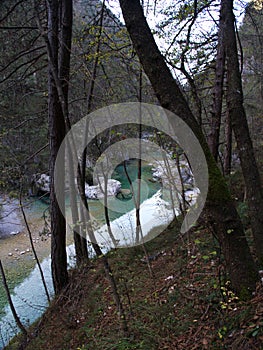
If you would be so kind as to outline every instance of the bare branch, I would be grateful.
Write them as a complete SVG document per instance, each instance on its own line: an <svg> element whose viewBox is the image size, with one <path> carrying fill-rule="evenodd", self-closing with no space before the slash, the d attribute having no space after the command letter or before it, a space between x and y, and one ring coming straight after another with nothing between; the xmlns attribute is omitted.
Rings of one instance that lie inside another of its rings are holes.
<svg viewBox="0 0 263 350"><path fill-rule="evenodd" d="M7 282L1 259L0 260L0 274L1 274L4 287L8 300L9 305L14 318L17 325L24 335L27 337L27 331L23 324L21 322L19 317L17 313L11 297L11 295Z"/></svg>
<svg viewBox="0 0 263 350"><path fill-rule="evenodd" d="M34 63L46 54L45 52L43 53L42 53L36 57L28 61L23 63L18 66L10 73L3 79L0 82L0 84L6 81L7 80L16 72L21 68L26 65L30 64L30 63L34 62Z"/></svg>
<svg viewBox="0 0 263 350"><path fill-rule="evenodd" d="M40 153L49 146L49 143L46 144L39 149L31 155L24 161L23 165L24 165L30 160L38 154Z"/></svg>
<svg viewBox="0 0 263 350"><path fill-rule="evenodd" d="M45 45L44 45L37 47L30 50L26 50L22 51L11 61L4 67L1 70L0 68L0 72L3 72L5 70L12 64L17 60L22 57L35 51L45 48Z"/></svg>
<svg viewBox="0 0 263 350"><path fill-rule="evenodd" d="M16 3L5 15L3 15L5 16L0 19L0 23L4 21L15 9L16 7L20 5L20 4L24 2L24 0L21 0Z"/></svg>
<svg viewBox="0 0 263 350"><path fill-rule="evenodd" d="M47 298L47 299L50 304L50 298L48 290L45 279L41 265L36 252L33 241L32 237L32 233L29 226L24 209L22 203L22 185L20 189L20 194L19 201L22 214L24 220L29 236L31 246L34 257L36 261L37 265L39 269L40 274L43 285Z"/></svg>
<svg viewBox="0 0 263 350"><path fill-rule="evenodd" d="M37 27L27 26L0 26L0 30L24 30L22 29L29 30L35 30L39 29Z"/></svg>

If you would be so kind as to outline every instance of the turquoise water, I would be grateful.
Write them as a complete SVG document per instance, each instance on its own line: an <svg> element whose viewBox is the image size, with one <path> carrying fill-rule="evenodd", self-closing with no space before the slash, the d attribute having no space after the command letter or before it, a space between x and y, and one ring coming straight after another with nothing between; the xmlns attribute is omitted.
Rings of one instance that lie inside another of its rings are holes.
<svg viewBox="0 0 263 350"><path fill-rule="evenodd" d="M152 182L152 166L147 163L142 162L142 174L141 178L143 181L141 200L141 202L153 196L161 187L160 182ZM130 189L130 185L127 177L125 171L124 165L120 164L113 173L112 178L117 180L121 182L122 188L126 188ZM131 159L133 160L126 161L126 165L128 174L132 182L136 182L138 178L138 159ZM147 192L145 191L147 187Z"/></svg>
<svg viewBox="0 0 263 350"><path fill-rule="evenodd" d="M132 184L132 188L127 177L123 163L118 165L110 177L121 182L122 189L126 189L132 192L133 188L134 193L123 197L120 195L117 197L108 197L108 208L109 216L111 221L130 211L135 208L135 200L137 199L138 183L138 159L132 159L125 162L128 175ZM151 197L161 188L161 184L158 182L153 182L152 175L152 166L145 162L142 162L141 186L140 197L140 203ZM47 214L47 210L48 206L46 202L38 199L30 202L26 208L26 212L29 219L39 218L41 216ZM88 200L90 213L99 224L104 224L105 222L104 204L103 200ZM69 200L67 197L66 204L69 207Z"/></svg>
<svg viewBox="0 0 263 350"><path fill-rule="evenodd" d="M122 189L128 190L132 193L123 197L120 194L116 197L108 197L108 208L109 216L111 221L130 211L135 208L135 201L137 200L138 182L138 159L132 159L127 161L126 162L126 168L128 175L126 175L125 168L123 163L118 165L110 177L121 182ZM161 188L161 184L158 182L153 182L152 177L152 166L142 161L141 189L140 190L140 203L151 197ZM91 215L100 223L105 224L104 212L104 208L103 201L93 200L89 200L89 207ZM129 179L132 183L132 187L130 184Z"/></svg>
<svg viewBox="0 0 263 350"><path fill-rule="evenodd" d="M29 278L19 285L19 293L14 295L13 298L22 321L26 324L28 318L32 323L35 318L41 316L47 305L44 290L40 294L32 295L36 291L27 287L34 285L42 288L39 282L39 270L35 267ZM161 187L160 183L156 182L152 182L152 166L142 162L142 180L140 202L152 197ZM124 214L135 208L134 199L132 195L127 198L121 198L109 197L108 200L110 209L109 213L111 221L122 216ZM26 210L27 217L31 221L40 217L48 214L48 205L44 202L38 199L31 198L27 203ZM7 318L0 320L0 337L2 332L3 339L0 338L0 349L17 331L12 319L12 316L9 311ZM103 201L95 200L89 200L89 207L92 214L101 225L105 222L104 217L104 210ZM138 161L135 159L127 161L127 170L133 187L134 193L137 193L138 183ZM123 189L132 190L125 172L123 164L119 164L115 169L111 177L121 182ZM50 259L48 258L42 262L42 266L50 292L52 293L52 284L50 268ZM23 299L31 300L34 309L25 306L25 304L19 295L23 295ZM39 310L34 307L35 299L33 298L37 298L37 303ZM6 322L11 322L8 328Z"/></svg>

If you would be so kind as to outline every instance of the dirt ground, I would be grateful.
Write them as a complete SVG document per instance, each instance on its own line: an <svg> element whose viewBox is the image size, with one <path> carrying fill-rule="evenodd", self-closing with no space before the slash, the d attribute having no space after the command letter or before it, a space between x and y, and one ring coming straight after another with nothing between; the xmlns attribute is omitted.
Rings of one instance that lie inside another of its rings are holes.
<svg viewBox="0 0 263 350"><path fill-rule="evenodd" d="M26 229L23 229L19 234L12 236L7 237L0 240L0 257L2 261L3 265L7 267L11 265L14 266L17 262L21 263L25 260L34 259L32 248L30 242L29 235ZM50 235L40 235L40 233L43 228L44 224L42 219L40 219L33 224L30 224L30 229L32 233L32 237L35 249L39 258L42 259L50 254Z"/></svg>

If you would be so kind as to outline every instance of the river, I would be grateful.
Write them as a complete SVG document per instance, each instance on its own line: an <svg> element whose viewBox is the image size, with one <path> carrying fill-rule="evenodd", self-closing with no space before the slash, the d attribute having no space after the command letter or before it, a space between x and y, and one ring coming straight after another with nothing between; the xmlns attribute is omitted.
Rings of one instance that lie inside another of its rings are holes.
<svg viewBox="0 0 263 350"><path fill-rule="evenodd" d="M167 192L164 200L164 193L161 189L160 183L152 181L152 166L143 163L142 176L141 215L141 224L144 236L148 234L152 228L161 225L166 225L173 219L173 212L170 205L167 202L168 196ZM35 266L27 271L28 276L17 284L12 293L12 299L18 314L24 325L29 325L42 315L48 305L44 289L42 285L38 268ZM127 242L127 232L131 232L128 240L132 241L134 236L135 228L135 212L133 200L122 200L125 207L125 213L113 210L110 212L111 220L111 227L115 236L120 242ZM10 236L10 234L19 236L23 234L18 232L24 231L23 223L17 209L18 202L14 200L8 203L2 210L2 220L0 220L2 234L0 237L0 243L10 241L15 238ZM0 311L0 350L18 331L18 330L8 305L5 305ZM91 212L102 225L96 232L97 238L99 242L104 244L104 252L111 248L105 244L104 235L108 231L104 222L104 212L102 204L98 201L94 200L89 202ZM38 200L26 206L26 213L31 223L40 220L47 205ZM53 291L50 264L51 260L49 254L42 254L42 260L41 264L47 285L50 294L53 295ZM112 177L118 180L122 183L122 188L129 189L129 183L125 175L123 167L119 166ZM128 168L130 177L133 182L137 178L137 160L128 161ZM74 265L74 246L70 243L67 248L69 267ZM21 267L21 258L13 259L13 256L9 256L13 263ZM40 242L36 236L35 243ZM111 202L117 200L112 197ZM72 241L69 234L69 243ZM7 216L8 211L12 213ZM26 250L22 257L26 255ZM32 260L32 255L28 254ZM46 248L45 253L49 252Z"/></svg>

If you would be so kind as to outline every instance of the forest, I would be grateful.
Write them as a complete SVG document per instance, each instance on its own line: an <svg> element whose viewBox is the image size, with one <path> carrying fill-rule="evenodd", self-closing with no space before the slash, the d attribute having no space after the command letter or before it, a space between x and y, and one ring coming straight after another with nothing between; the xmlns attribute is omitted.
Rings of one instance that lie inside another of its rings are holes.
<svg viewBox="0 0 263 350"><path fill-rule="evenodd" d="M0 5L0 314L0 349L13 350L84 350L243 349L263 349L263 108L263 4L262 0L17 0L1 0Z"/></svg>

